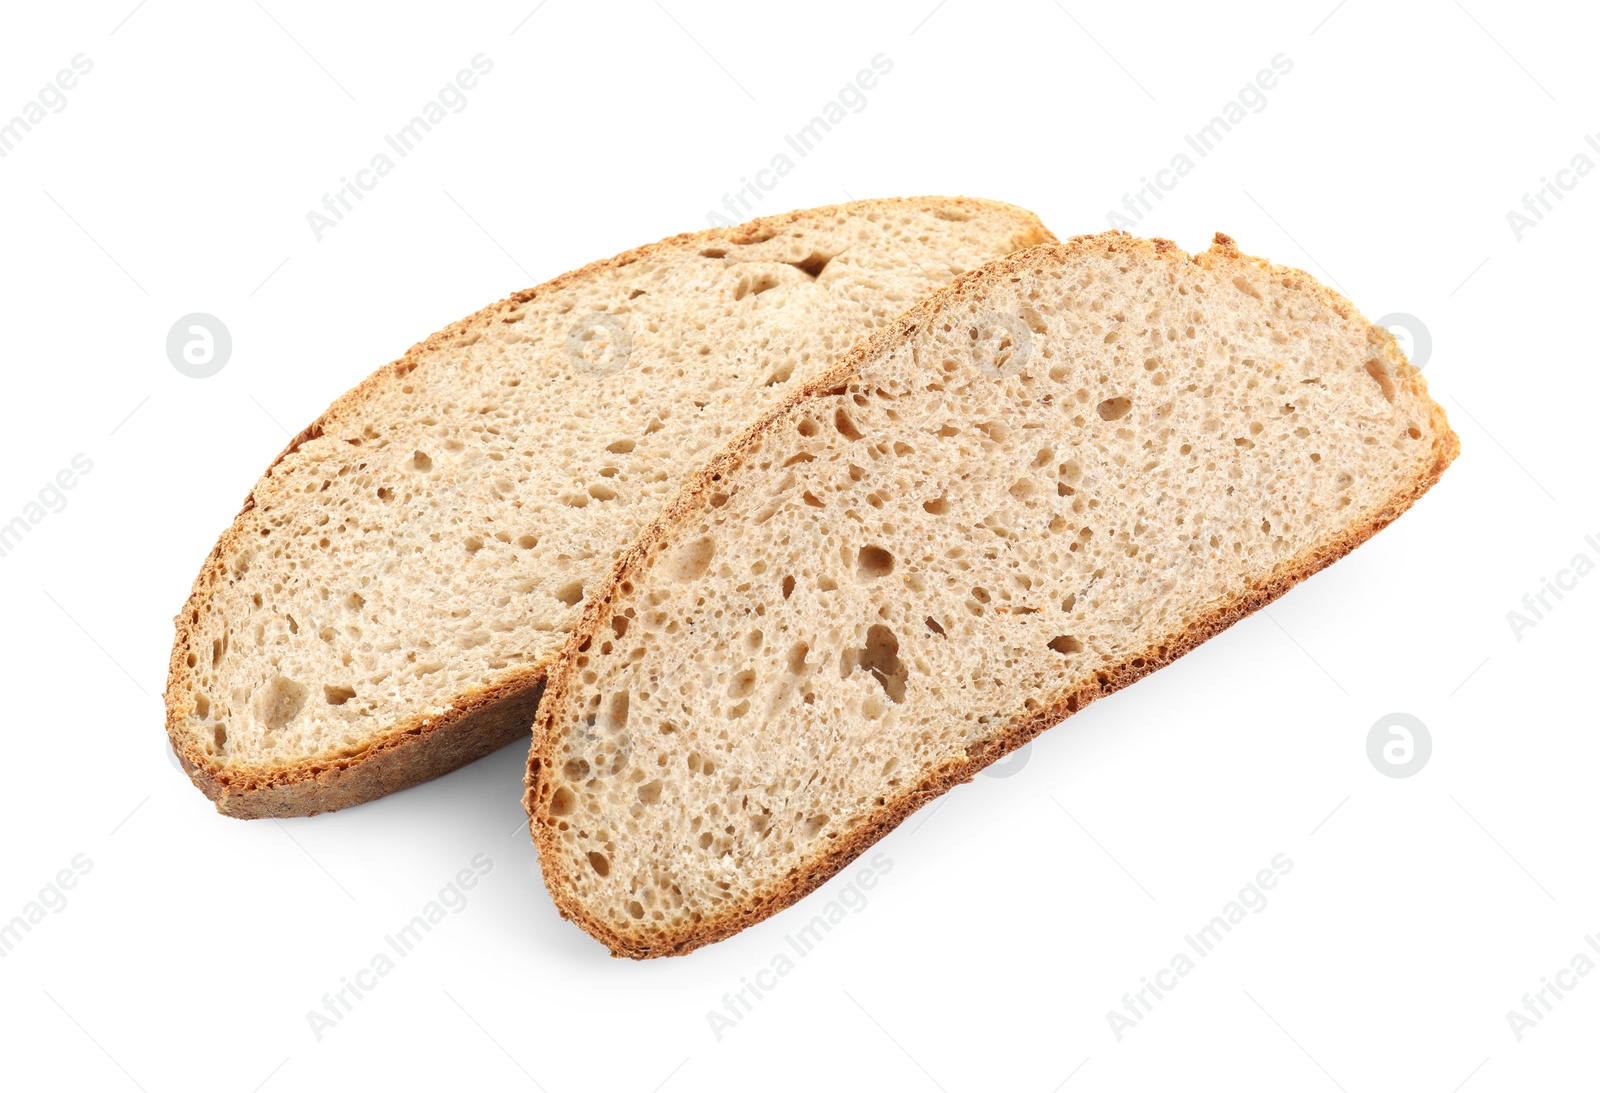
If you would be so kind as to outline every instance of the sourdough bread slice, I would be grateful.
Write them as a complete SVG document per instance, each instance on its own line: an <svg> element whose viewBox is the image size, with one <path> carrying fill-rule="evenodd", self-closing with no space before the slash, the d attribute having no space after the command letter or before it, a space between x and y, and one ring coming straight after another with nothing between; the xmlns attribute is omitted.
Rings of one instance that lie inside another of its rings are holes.
<svg viewBox="0 0 1600 1093"><path fill-rule="evenodd" d="M272 463L204 564L178 623L166 696L168 733L185 770L223 813L240 817L304 815L355 804L449 771L527 733L547 668L593 587L685 476L758 414L927 293L995 257L1053 238L1031 212L963 197L855 202L679 236L602 261L510 297L434 335L339 399Z"/></svg>
<svg viewBox="0 0 1600 1093"><path fill-rule="evenodd" d="M1193 258L1169 242L1109 233L1036 248L989 264L921 303L765 417L697 473L591 600L548 684L535 727L525 798L545 880L559 909L621 957L679 954L730 935L802 898L922 805L1085 705L1163 666L1341 556L1396 518L1438 478L1459 449L1455 435L1390 336L1306 274L1242 255L1225 236Z"/></svg>

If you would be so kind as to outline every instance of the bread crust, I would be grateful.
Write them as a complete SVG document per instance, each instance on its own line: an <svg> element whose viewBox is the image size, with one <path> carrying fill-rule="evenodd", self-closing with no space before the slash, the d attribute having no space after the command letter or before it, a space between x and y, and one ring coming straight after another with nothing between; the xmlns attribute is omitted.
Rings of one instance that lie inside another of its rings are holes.
<svg viewBox="0 0 1600 1093"><path fill-rule="evenodd" d="M565 872L541 776L550 763L556 713L570 697L575 658L609 622L619 589L678 528L700 514L702 499L756 447L768 431L799 403L833 394L857 377L864 363L933 321L948 305L983 294L991 285L1086 251L1109 253L1143 250L1169 260L1193 262L1208 269L1227 264L1251 265L1311 288L1342 318L1360 314L1348 300L1301 271L1242 254L1230 237L1218 232L1209 250L1191 256L1166 239L1142 239L1114 231L1049 243L992 261L913 306L898 321L862 341L833 368L796 391L735 439L684 485L676 497L618 561L606 586L593 595L552 669L534 727L524 799L543 877L559 912L608 947L613 956L640 959L683 954L728 937L792 905L826 882L921 807L1088 705L1143 678L1268 604L1381 531L1434 485L1459 452L1459 440L1416 370L1401 370L1394 383L1421 397L1431 413L1435 443L1428 468L1355 526L1279 564L1262 582L1227 605L1200 616L1141 653L1097 674L1095 682L1041 697L1038 709L933 770L872 813L859 827L823 853L795 868L784 882L743 903L676 931L624 933L588 911ZM1386 331L1380 334L1393 360L1405 360Z"/></svg>
<svg viewBox="0 0 1600 1093"><path fill-rule="evenodd" d="M189 779L226 815L242 818L306 816L359 804L443 775L527 734L554 654L536 663L505 670L493 684L458 695L442 715L415 715L391 725L367 749L353 757L304 760L267 770L244 772L215 769L179 730L193 706L190 664L201 608L226 570L225 562L242 543L244 517L256 507L256 496L286 458L351 415L392 381L413 371L427 355L476 327L485 326L507 310L607 270L624 267L668 249L697 247L710 243L756 243L799 221L848 213L932 206L956 211L998 210L1015 219L1021 236L1034 242L1056 240L1033 213L1015 206L979 198L930 196L865 200L762 217L737 226L676 235L573 270L536 287L521 290L431 335L348 391L290 441L268 467L203 563L181 612L174 619L176 633L164 696L168 737Z"/></svg>

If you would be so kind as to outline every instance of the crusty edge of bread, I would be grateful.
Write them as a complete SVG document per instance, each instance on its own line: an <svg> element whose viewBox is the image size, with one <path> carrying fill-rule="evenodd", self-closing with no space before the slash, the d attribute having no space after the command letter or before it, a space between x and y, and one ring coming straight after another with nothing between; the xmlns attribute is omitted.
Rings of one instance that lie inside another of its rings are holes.
<svg viewBox="0 0 1600 1093"><path fill-rule="evenodd" d="M622 932L589 912L562 871L565 864L550 817L538 799L542 771L549 766L552 722L570 693L574 658L609 621L618 588L677 527L701 515L703 496L738 465L796 403L836 393L857 376L864 363L936 318L948 304L976 295L1008 277L1088 249L1111 251L1141 249L1210 268L1219 263L1243 263L1295 278L1315 290L1342 319L1361 315L1348 300L1301 271L1242 254L1229 237L1217 232L1212 248L1191 257L1167 239L1137 239L1123 232L1107 232L1044 245L1003 257L967 274L908 310L897 322L862 341L832 369L796 391L730 443L682 487L675 499L618 561L606 586L594 594L552 670L534 727L524 800L544 879L559 912L606 945L614 956L638 959L683 954L728 937L792 905L826 882L921 807L1099 698L1114 693L1166 665L1261 608L1360 545L1405 512L1440 476L1459 452L1459 441L1416 370L1398 369L1395 384L1426 400L1436 441L1428 469L1354 527L1276 566L1269 576L1228 605L1200 617L1143 652L1097 674L1096 681L1045 697L1037 710L937 768L876 810L854 831L762 894L677 932ZM1372 327L1391 363L1405 358L1386 331Z"/></svg>
<svg viewBox="0 0 1600 1093"><path fill-rule="evenodd" d="M212 772L201 753L185 747L177 729L192 708L187 661L200 607L224 572L223 560L240 539L242 519L256 506L256 493L282 461L307 442L321 436L390 381L414 370L424 355L477 326L486 325L503 312L605 270L630 265L665 249L717 242L739 244L763 241L794 222L849 211L910 206L1003 210L1041 243L1056 238L1030 210L982 198L928 196L863 200L766 216L734 227L679 234L573 270L533 288L521 290L431 335L348 391L291 440L267 468L203 563L182 610L174 619L176 632L164 697L168 738L189 779L226 815L244 819L312 815L365 802L438 777L527 734L550 664L557 655L508 671L495 684L458 696L446 712L432 717L415 715L389 726L381 738L356 757L304 760L257 772Z"/></svg>

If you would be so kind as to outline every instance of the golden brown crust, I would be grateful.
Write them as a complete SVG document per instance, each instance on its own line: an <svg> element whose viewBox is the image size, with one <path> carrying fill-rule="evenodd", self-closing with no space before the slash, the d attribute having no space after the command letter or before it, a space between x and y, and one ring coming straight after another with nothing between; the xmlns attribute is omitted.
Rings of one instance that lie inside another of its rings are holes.
<svg viewBox="0 0 1600 1093"><path fill-rule="evenodd" d="M566 875L539 777L550 756L552 723L570 692L574 656L608 623L619 589L666 540L675 527L697 515L703 497L750 453L771 426L803 401L832 394L857 376L863 364L885 348L908 338L950 304L982 293L991 285L1028 270L1062 261L1080 250L1120 251L1146 249L1168 260L1191 261L1207 268L1231 261L1265 268L1316 292L1341 318L1359 314L1349 301L1303 272L1241 254L1230 237L1217 232L1211 249L1191 257L1168 241L1138 239L1121 232L1108 232L1040 246L996 260L968 274L911 308L895 323L860 343L829 372L808 383L735 439L683 486L674 501L638 538L614 568L609 582L592 597L550 674L535 724L524 799L544 878L559 912L606 945L614 956L638 959L683 954L728 937L787 907L819 887L922 806L1097 699L1114 692L1163 667L1353 550L1402 514L1436 482L1459 452L1459 442L1438 405L1428 399L1436 438L1429 468L1355 527L1280 564L1261 583L1231 603L1198 618L1143 653L1097 675L1095 682L1047 697L1037 709L960 757L953 758L870 815L864 824L820 856L795 869L785 883L756 898L673 934L623 934L586 909ZM1426 400L1426 384L1413 372L1401 382Z"/></svg>
<svg viewBox="0 0 1600 1093"><path fill-rule="evenodd" d="M936 205L945 208L1003 210L1018 221L1018 248L1056 239L1032 213L1017 207L977 198L933 196L868 200L762 217L735 227L680 234L588 265L533 288L522 290L430 336L344 394L289 442L269 466L203 564L183 609L175 619L176 633L165 694L167 735L186 772L222 813L240 818L302 816L347 807L415 785L471 762L526 733L552 658L507 672L491 686L458 697L449 709L433 718L416 715L389 727L382 737L358 756L303 761L270 770L244 773L213 769L200 751L190 748L178 728L192 709L189 660L202 606L225 569L224 561L241 539L241 521L256 505L256 495L283 461L306 443L323 435L392 381L413 371L424 357L477 326L488 324L504 311L603 271L624 267L672 247L697 247L706 242L753 243L769 238L796 221L870 209Z"/></svg>

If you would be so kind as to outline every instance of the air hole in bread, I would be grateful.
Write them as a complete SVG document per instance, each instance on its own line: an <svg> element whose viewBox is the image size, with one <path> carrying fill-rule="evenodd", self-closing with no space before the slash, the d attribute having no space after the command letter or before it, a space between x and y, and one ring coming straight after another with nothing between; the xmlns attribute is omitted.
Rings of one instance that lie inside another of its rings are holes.
<svg viewBox="0 0 1600 1093"><path fill-rule="evenodd" d="M282 675L275 675L260 685L251 696L251 708L256 720L270 731L280 731L299 714L304 705L309 690L303 685Z"/></svg>
<svg viewBox="0 0 1600 1093"><path fill-rule="evenodd" d="M1132 402L1128 397L1118 396L1102 401L1097 408L1098 415L1105 421L1117 420L1125 416L1131 408Z"/></svg>
<svg viewBox="0 0 1600 1093"><path fill-rule="evenodd" d="M337 706L343 705L356 696L356 691L352 688L341 686L324 684L323 688L326 702L330 705Z"/></svg>
<svg viewBox="0 0 1600 1093"><path fill-rule="evenodd" d="M628 719L630 702L629 691L620 691L612 696L607 708L605 722L606 728L615 733L620 732L626 727Z"/></svg>
<svg viewBox="0 0 1600 1093"><path fill-rule="evenodd" d="M817 279L832 259L833 256L814 251L803 261L786 263L802 271L813 280Z"/></svg>
<svg viewBox="0 0 1600 1093"><path fill-rule="evenodd" d="M673 580L685 583L696 580L704 576L708 570L716 549L714 540L707 535L683 545L674 553L669 562L668 571Z"/></svg>
<svg viewBox="0 0 1600 1093"><path fill-rule="evenodd" d="M856 572L858 579L865 581L878 579L889 575L894 570L894 559L892 554L882 547L869 545L862 548L858 555Z"/></svg>
<svg viewBox="0 0 1600 1093"><path fill-rule="evenodd" d="M754 691L756 682L756 674L753 670L747 669L735 674L730 681L727 690L728 698L743 698Z"/></svg>
<svg viewBox="0 0 1600 1093"><path fill-rule="evenodd" d="M758 295L778 286L779 282L776 276L769 272L761 272L754 274L747 274L741 278L736 287L734 295L735 302L741 300L748 296Z"/></svg>
<svg viewBox="0 0 1600 1093"><path fill-rule="evenodd" d="M904 703L908 672L905 665L898 656L899 644L897 637L889 627L881 624L875 624L869 627L865 645L856 655L856 663L875 677L891 700L896 703Z"/></svg>
<svg viewBox="0 0 1600 1093"><path fill-rule="evenodd" d="M1379 386L1386 400L1391 403L1395 401L1396 386L1382 363L1375 359L1369 359L1365 365L1365 369Z"/></svg>

